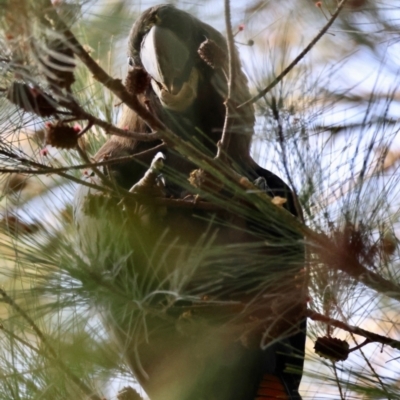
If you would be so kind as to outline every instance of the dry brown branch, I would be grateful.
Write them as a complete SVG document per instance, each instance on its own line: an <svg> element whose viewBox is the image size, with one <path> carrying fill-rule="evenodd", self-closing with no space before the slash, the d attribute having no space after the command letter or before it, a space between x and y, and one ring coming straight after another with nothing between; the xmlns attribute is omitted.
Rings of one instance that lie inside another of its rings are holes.
<svg viewBox="0 0 400 400"><path fill-rule="evenodd" d="M130 131L125 129L119 128L114 125L95 116L87 112L74 100L70 100L68 101L59 100L59 104L73 112L77 120L78 119L86 119L89 123L97 125L105 130L106 134L111 134L122 137L126 137L134 139L141 141L154 141L159 139L159 135L155 132L149 133L143 133Z"/></svg>
<svg viewBox="0 0 400 400"><path fill-rule="evenodd" d="M381 335L371 332L355 326L350 325L338 320L330 318L326 316L316 312L309 309L306 312L306 316L310 319L317 322L323 322L323 323L343 330L352 334L358 335L363 337L367 339L369 343L375 342L390 346L395 349L400 350L400 341Z"/></svg>
<svg viewBox="0 0 400 400"><path fill-rule="evenodd" d="M89 169L90 168L110 165L127 162L135 158L138 162L149 163L156 153L165 149L165 144L160 144L150 149L129 156L117 157L97 162L91 162L83 164L60 167L57 168L38 163L21 157L15 156L13 153L0 150L0 154L6 155L6 156L17 160L24 164L32 166L39 169L13 168L0 168L0 173L10 174L17 173L28 175L43 175L58 174L63 172L67 172L71 170Z"/></svg>
<svg viewBox="0 0 400 400"><path fill-rule="evenodd" d="M43 172L40 174L47 174L56 173L56 174L72 181L94 189L103 191L108 190L107 188L84 181L66 173L62 171L60 172L56 169L40 163L21 157L16 154L2 150L0 150L0 155L4 155L14 160L19 161L21 164L36 168ZM0 172L4 172L8 173L12 171L17 171L17 169L2 169ZM25 174L29 174L26 170L21 169L19 172ZM32 174L39 175L39 172L29 172Z"/></svg>

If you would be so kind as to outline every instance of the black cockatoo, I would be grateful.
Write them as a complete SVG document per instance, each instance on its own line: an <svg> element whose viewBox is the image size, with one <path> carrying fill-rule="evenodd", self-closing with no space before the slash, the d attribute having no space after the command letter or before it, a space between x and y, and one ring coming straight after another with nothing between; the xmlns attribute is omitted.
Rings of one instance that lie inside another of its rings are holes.
<svg viewBox="0 0 400 400"><path fill-rule="evenodd" d="M229 127L231 136L226 167L247 182L246 189L236 190L224 182L200 171L198 180L207 183L194 188L187 180L198 169L196 162L159 141L148 142L113 136L105 143L94 158L99 161L125 156L134 156L85 176L89 182L107 187L105 193L85 186L78 190L74 205L74 216L81 250L88 266L102 276L96 295L96 304L136 378L152 400L208 400L301 399L298 390L303 366L305 338L304 301L304 250L301 236L277 215L255 206L256 202L278 199L294 217L299 216L292 192L280 178L257 165L249 155L254 122L253 106L234 108ZM225 121L227 45L222 35L210 26L171 5L159 5L146 10L133 25L129 40L127 89L174 133L210 157L215 156ZM231 97L232 104L240 104L249 98L247 81L235 52L237 88ZM149 128L135 112L125 107L119 123L120 127L139 132L150 132Z"/></svg>

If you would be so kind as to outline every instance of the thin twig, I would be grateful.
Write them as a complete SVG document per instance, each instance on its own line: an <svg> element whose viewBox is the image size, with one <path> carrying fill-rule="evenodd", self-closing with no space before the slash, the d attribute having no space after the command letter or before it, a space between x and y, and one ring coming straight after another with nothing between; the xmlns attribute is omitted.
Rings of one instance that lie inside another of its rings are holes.
<svg viewBox="0 0 400 400"><path fill-rule="evenodd" d="M16 154L2 150L0 150L0 154L5 155L12 159L17 160L23 164L33 167L38 168L42 170L42 174L48 174L55 173L58 175L75 182L94 189L105 191L106 188L87 182L68 174L64 172L58 172L56 168L49 167L43 164L30 160L21 157ZM0 172L4 170L4 172L8 172L13 171L12 169L2 169ZM30 172L30 174L34 174L39 175L39 173ZM20 173L28 173L21 170ZM73 167L66 169L73 169ZM65 170L64 168L61 169Z"/></svg>
<svg viewBox="0 0 400 400"><path fill-rule="evenodd" d="M157 132L145 133L135 132L124 129L119 128L114 125L95 116L87 112L74 100L67 101L59 100L59 104L73 112L75 117L78 119L85 119L89 121L89 123L97 125L102 128L108 134L112 134L120 137L124 137L138 140L139 141L154 141L159 139Z"/></svg>
<svg viewBox="0 0 400 400"><path fill-rule="evenodd" d="M43 175L58 174L63 172L67 172L71 170L77 170L95 167L105 166L132 161L134 159L140 162L151 161L155 154L165 148L165 144L160 144L147 150L127 156L111 158L101 161L55 168L26 159L22 157L16 156L12 153L10 153L0 150L0 154L6 155L19 161L23 164L30 165L40 169L28 169L6 168L0 168L0 173L17 173L31 175Z"/></svg>
<svg viewBox="0 0 400 400"><path fill-rule="evenodd" d="M352 352L359 350L363 347L370 343L371 343L369 339L365 339L362 343L358 344L352 348L350 350L349 348L349 353ZM352 339L353 339L356 344L357 342L357 341L354 335L354 334L351 333Z"/></svg>
<svg viewBox="0 0 400 400"><path fill-rule="evenodd" d="M234 47L235 49L231 20L231 15L230 0L225 0L225 21L227 37L228 61L228 82L227 103L231 99L234 88L235 83L236 67L234 60Z"/></svg>
<svg viewBox="0 0 400 400"><path fill-rule="evenodd" d="M79 132L78 137L79 139L82 136L88 131L92 128L93 124L93 122L89 121L88 121L87 125ZM64 122L65 124L65 121Z"/></svg>
<svg viewBox="0 0 400 400"><path fill-rule="evenodd" d="M390 346L395 349L400 350L400 341L381 335L371 332L355 326L353 326L338 320L330 318L326 316L309 309L306 312L306 316L310 319L317 322L321 322L343 330L352 334L358 335L363 337L369 340L370 343L375 342Z"/></svg>
<svg viewBox="0 0 400 400"><path fill-rule="evenodd" d="M234 38L232 28L231 19L230 0L225 0L225 21L227 36L228 62L227 96L225 100L225 117L223 129L220 142L218 144L218 149L216 158L220 159L227 156L226 153L229 147L231 137L231 133L232 107L231 101L232 97L232 92L234 91L235 77L234 48Z"/></svg>
<svg viewBox="0 0 400 400"><path fill-rule="evenodd" d="M278 108L275 97L272 97L272 102L271 107L273 115L277 123L278 142L279 142L281 148L282 160L286 175L287 178L294 197L294 204L298 215L302 220L304 222L303 212L299 200L297 191L291 175L289 171L288 163L288 159L286 149L285 142L281 120Z"/></svg>
<svg viewBox="0 0 400 400"><path fill-rule="evenodd" d="M255 96L250 99L239 106L238 108L254 103L264 96L284 78L304 57L324 35L328 30L336 19L344 6L347 0L341 0L336 9L329 20L326 24L308 45L274 80L266 88L261 91Z"/></svg>
<svg viewBox="0 0 400 400"><path fill-rule="evenodd" d="M374 377L376 378L380 385L382 389L385 393L387 397L387 400L391 400L392 399L383 381L378 374L370 361L369 357L367 357L362 349L365 345L369 343L370 342L367 338L364 342L356 346L349 351L361 350L360 351L360 352L364 360L370 369ZM358 342L357 341L353 334L351 334L352 337L355 342L356 343Z"/></svg>
<svg viewBox="0 0 400 400"><path fill-rule="evenodd" d="M95 166L92 165L90 160L86 153L86 151L78 144L76 145L76 149L78 153L84 162L88 164L91 164L91 169L98 177L102 183L104 185L113 188L114 186L108 177Z"/></svg>
<svg viewBox="0 0 400 400"><path fill-rule="evenodd" d="M337 371L336 363L333 361L331 362L334 373L336 385L337 385L339 391L340 397L341 400L346 400L343 394L343 392L341 384L338 376Z"/></svg>

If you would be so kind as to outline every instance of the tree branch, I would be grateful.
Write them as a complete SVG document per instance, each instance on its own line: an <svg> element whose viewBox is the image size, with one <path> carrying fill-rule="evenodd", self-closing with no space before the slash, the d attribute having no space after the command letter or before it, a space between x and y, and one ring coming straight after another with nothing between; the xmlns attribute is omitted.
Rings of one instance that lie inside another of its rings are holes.
<svg viewBox="0 0 400 400"><path fill-rule="evenodd" d="M130 131L122 129L87 112L73 99L69 99L69 101L65 101L61 100L58 101L60 105L72 111L77 119L86 119L91 123L99 126L104 129L107 134L111 133L117 136L130 138L135 139L141 141L154 141L159 139L157 132L147 133L143 133Z"/></svg>
<svg viewBox="0 0 400 400"><path fill-rule="evenodd" d="M142 152L127 156L111 158L101 161L55 168L20 157L16 156L12 153L10 153L0 150L0 154L4 154L11 158L14 158L20 161L21 163L34 166L40 169L22 169L0 168L0 173L17 173L29 175L43 175L58 174L62 172L67 172L71 170L77 170L96 167L128 162L134 159L139 162L150 163L150 162L156 153L165 149L165 144L160 144Z"/></svg>
<svg viewBox="0 0 400 400"><path fill-rule="evenodd" d="M338 328L355 335L361 336L365 338L370 342L375 342L390 346L395 349L400 350L400 341L381 335L371 332L355 326L349 325L341 321L327 317L326 316L309 309L306 312L306 316L310 319L317 322L322 322L328 325Z"/></svg>

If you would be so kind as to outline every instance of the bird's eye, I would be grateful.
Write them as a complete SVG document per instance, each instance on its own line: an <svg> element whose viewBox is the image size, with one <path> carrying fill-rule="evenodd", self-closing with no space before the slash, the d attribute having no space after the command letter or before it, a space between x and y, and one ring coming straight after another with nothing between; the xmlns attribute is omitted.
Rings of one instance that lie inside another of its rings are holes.
<svg viewBox="0 0 400 400"><path fill-rule="evenodd" d="M133 67L134 65L134 61L132 57L128 57L128 61L127 59L128 63L128 65Z"/></svg>

